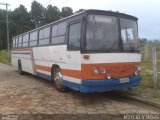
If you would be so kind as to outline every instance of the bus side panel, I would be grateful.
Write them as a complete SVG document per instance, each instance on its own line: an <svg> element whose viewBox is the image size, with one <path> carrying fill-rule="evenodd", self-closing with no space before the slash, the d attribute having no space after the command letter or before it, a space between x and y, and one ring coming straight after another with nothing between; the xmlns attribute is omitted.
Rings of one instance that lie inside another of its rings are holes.
<svg viewBox="0 0 160 120"><path fill-rule="evenodd" d="M67 51L67 46L65 45L58 45L56 46L47 46L34 48L33 50L35 62L36 70L37 75L44 78L51 80L51 69L53 64L54 64L58 65L61 69L65 80L73 80L71 81L75 82L80 82L79 79L76 81L77 79L75 78L74 77L74 73L71 71L80 71L81 69L81 58L80 51Z"/></svg>
<svg viewBox="0 0 160 120"><path fill-rule="evenodd" d="M74 76L79 76L80 76L80 73L82 72L78 72L78 75L77 75L77 71L82 71L81 70L81 56L80 51L67 51L67 45L63 45L59 46L54 46L50 48L50 54L52 54L52 56L50 56L51 61L55 61L55 64L58 64L60 66L64 79L64 80L69 81L75 83L81 83L81 79L80 79ZM49 66L52 66L53 63L51 62L49 62Z"/></svg>
<svg viewBox="0 0 160 120"><path fill-rule="evenodd" d="M29 73L34 74L33 69L33 65L31 55L22 55L23 57L21 60L22 66L22 70L23 70Z"/></svg>
<svg viewBox="0 0 160 120"><path fill-rule="evenodd" d="M11 63L17 70L18 68L18 58L16 58L16 54L11 54Z"/></svg>
<svg viewBox="0 0 160 120"><path fill-rule="evenodd" d="M33 52L35 67L35 74L40 77L44 78L48 80L51 80L50 74L51 72L51 68L47 68L48 66L48 62L50 59L49 48L48 46L44 46L42 47L37 47L33 48Z"/></svg>
<svg viewBox="0 0 160 120"><path fill-rule="evenodd" d="M19 53L21 52L16 52L12 53L12 57L11 55L12 61L12 65L18 69L18 60L22 61L21 62L22 68L23 71L33 74L34 72L33 73L33 68L32 57L31 52L25 53L23 52Z"/></svg>

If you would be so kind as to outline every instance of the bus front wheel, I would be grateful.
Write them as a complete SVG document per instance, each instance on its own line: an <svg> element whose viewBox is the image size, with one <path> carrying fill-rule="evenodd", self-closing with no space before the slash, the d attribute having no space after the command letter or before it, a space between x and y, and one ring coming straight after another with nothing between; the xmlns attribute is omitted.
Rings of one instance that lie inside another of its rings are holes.
<svg viewBox="0 0 160 120"><path fill-rule="evenodd" d="M64 92L65 90L64 83L63 76L59 67L54 67L54 70L52 72L52 79L54 83L57 90L61 92Z"/></svg>

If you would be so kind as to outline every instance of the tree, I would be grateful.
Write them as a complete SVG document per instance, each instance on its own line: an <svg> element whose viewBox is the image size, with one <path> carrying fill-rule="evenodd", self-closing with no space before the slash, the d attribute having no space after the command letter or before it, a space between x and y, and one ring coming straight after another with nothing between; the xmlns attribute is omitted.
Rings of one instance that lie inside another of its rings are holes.
<svg viewBox="0 0 160 120"><path fill-rule="evenodd" d="M35 25L36 28L44 24L46 10L41 4L36 1L33 1L31 5L31 13L30 11L32 21Z"/></svg>
<svg viewBox="0 0 160 120"><path fill-rule="evenodd" d="M69 16L73 14L73 12L72 8L68 7L63 7L61 11L61 17L63 18Z"/></svg>
<svg viewBox="0 0 160 120"><path fill-rule="evenodd" d="M0 8L0 50L7 48L6 47L7 40L6 39L6 11L5 10L1 10Z"/></svg>
<svg viewBox="0 0 160 120"><path fill-rule="evenodd" d="M45 24L48 23L55 21L60 19L61 16L59 15L61 15L60 12L60 11L56 6L48 5L47 8L45 18Z"/></svg>
<svg viewBox="0 0 160 120"><path fill-rule="evenodd" d="M9 25L10 43L12 43L12 37L16 36L20 34L28 31L35 28L51 22L56 21L62 18L69 16L73 14L73 10L69 7L63 7L60 12L60 10L55 6L49 5L45 9L41 4L36 1L33 1L31 5L31 10L29 13L27 10L25 7L26 6L21 5L13 11L8 11L9 19ZM6 33L6 11L1 9L0 9L0 50L5 49L6 49L7 44Z"/></svg>
<svg viewBox="0 0 160 120"><path fill-rule="evenodd" d="M26 8L22 5L21 5L13 11L11 15L10 26L10 33L15 34L13 35L17 35L25 32L33 28L32 25L33 27L33 25L31 21L31 19L29 13L28 13ZM14 29L15 28L17 29Z"/></svg>

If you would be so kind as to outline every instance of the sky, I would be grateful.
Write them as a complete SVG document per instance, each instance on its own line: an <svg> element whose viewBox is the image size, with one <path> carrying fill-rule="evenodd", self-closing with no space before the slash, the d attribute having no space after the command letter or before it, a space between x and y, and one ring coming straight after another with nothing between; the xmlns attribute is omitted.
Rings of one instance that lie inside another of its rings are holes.
<svg viewBox="0 0 160 120"><path fill-rule="evenodd" d="M118 12L129 14L138 17L139 21L138 20L139 28L139 36L140 38L155 39L159 39L160 41L160 14L159 16L160 8L160 0L36 0L46 7L50 4L53 5L57 6L60 9L67 6L72 8L75 11L83 8L84 9L96 9L105 10L120 11ZM1 0L0 3L6 3L10 4L9 9L13 10L19 6L21 4L22 4L26 7L29 12L31 8L31 2L32 4L33 0ZM0 9L5 9L5 7L1 5L0 4Z"/></svg>

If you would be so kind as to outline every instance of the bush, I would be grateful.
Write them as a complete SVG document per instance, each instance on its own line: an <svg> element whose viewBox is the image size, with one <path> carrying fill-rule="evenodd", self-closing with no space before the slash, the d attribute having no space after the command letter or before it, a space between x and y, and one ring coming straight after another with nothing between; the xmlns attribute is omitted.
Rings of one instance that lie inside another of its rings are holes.
<svg viewBox="0 0 160 120"><path fill-rule="evenodd" d="M4 51L0 51L0 61L1 63L10 64L10 56L8 52Z"/></svg>

